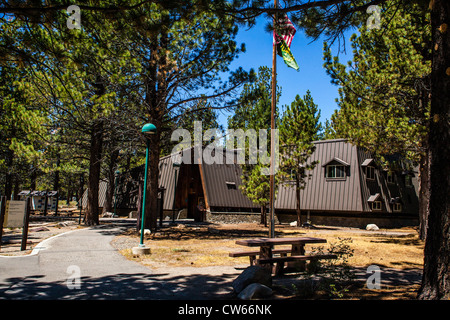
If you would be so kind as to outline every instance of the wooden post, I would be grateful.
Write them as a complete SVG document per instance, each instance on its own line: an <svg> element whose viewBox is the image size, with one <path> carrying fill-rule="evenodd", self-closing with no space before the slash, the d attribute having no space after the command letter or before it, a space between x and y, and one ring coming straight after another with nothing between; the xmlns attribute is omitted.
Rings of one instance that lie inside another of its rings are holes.
<svg viewBox="0 0 450 320"><path fill-rule="evenodd" d="M136 228L139 233L140 228L141 218L142 206L143 192L144 186L143 188L143 183L139 182L138 193L138 197L136 206L137 210L136 224Z"/></svg>
<svg viewBox="0 0 450 320"><path fill-rule="evenodd" d="M58 214L59 197L59 191L56 190L56 201L55 214L53 215L57 216ZM69 205L70 200L67 196L67 205Z"/></svg>
<svg viewBox="0 0 450 320"><path fill-rule="evenodd" d="M26 202L26 211L24 217L23 229L22 236L21 251L22 251L26 250L26 246L28 235L29 218L30 212L31 197L27 197Z"/></svg>
<svg viewBox="0 0 450 320"><path fill-rule="evenodd" d="M44 209L43 215L45 216L47 215L48 199L48 190L46 190L45 193Z"/></svg>
<svg viewBox="0 0 450 320"><path fill-rule="evenodd" d="M163 216L164 194L166 189L164 188L160 188L161 197L159 211L160 211L159 214L160 218L159 225L161 229L163 225Z"/></svg>
<svg viewBox="0 0 450 320"><path fill-rule="evenodd" d="M293 256L298 256L305 255L305 244L294 244L292 245L291 254ZM288 262L287 266L291 268L293 268L300 271L304 271L306 266L306 262L304 261L295 261L291 262Z"/></svg>
<svg viewBox="0 0 450 320"><path fill-rule="evenodd" d="M1 248L2 241L3 227L4 219L6 211L6 196L2 196L4 197L1 197L0 211L0 250Z"/></svg>

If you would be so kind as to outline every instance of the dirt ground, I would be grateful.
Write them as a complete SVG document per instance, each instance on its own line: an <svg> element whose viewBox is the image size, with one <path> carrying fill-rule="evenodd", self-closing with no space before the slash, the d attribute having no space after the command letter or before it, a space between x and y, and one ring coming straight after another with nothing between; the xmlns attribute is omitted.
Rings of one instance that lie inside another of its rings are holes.
<svg viewBox="0 0 450 320"><path fill-rule="evenodd" d="M337 263L339 268L345 261L355 276L354 280L344 279L342 275L334 276L331 282L326 276L306 273L289 275L277 280L278 286L275 294L280 298L301 298L386 299L414 299L419 288L423 263L423 251L424 243L418 238L416 230L412 228L392 229L381 229L377 231L368 231L360 229L324 226L316 226L312 229L292 227L285 225L276 225L276 237L305 236L325 238L328 242L323 245L306 245L306 251L341 251L345 253ZM267 237L268 229L259 224L204 224L184 222L166 226L157 232L144 237L146 245L151 248L151 254L141 257L133 256L131 249L139 240L139 235L134 228L115 238L112 243L124 256L155 270L162 268L228 266L233 266L238 269L243 269L249 265L248 257L234 258L228 256L229 252L250 249L234 244L237 239L257 237ZM368 290L366 284L367 268L372 265L380 267L383 285L378 289ZM316 281L320 278L328 281Z"/></svg>
<svg viewBox="0 0 450 320"><path fill-rule="evenodd" d="M381 229L377 231L367 231L362 229L324 226L316 226L312 229L292 227L285 225L276 225L276 237L305 236L325 238L328 242L323 245L306 245L306 251L325 251L340 249L345 251L345 261L355 276L351 281L333 278L333 281L317 281L328 277L320 274L296 273L275 279L274 294L273 298L290 299L414 299L419 288L423 263L423 251L424 243L418 237L415 228L389 229ZM163 268L196 268L201 267L210 268L231 267L241 271L250 265L247 257L235 258L229 257L229 252L250 249L234 244L237 239L268 237L268 228L258 224L219 224L197 223L186 221L177 221L175 225L165 222L164 226L155 233L145 236L145 242L151 249L151 254L143 257L133 257L131 250L139 241L139 234L135 228L130 228L122 234L115 237L111 244L123 255L127 258L155 270ZM0 255L22 255L29 254L39 242L61 233L85 227L78 224L78 218L63 215L58 217L31 217L26 251L20 251L22 229L4 229ZM366 267L374 265L381 269L382 285L380 289L368 289L365 282L368 276Z"/></svg>
<svg viewBox="0 0 450 320"><path fill-rule="evenodd" d="M79 219L72 216L62 215L55 217L51 215L45 217L41 215L32 215L30 218L26 249L22 251L21 249L22 237L22 228L4 228L3 230L2 243L0 249L0 256L17 256L30 254L37 244L44 240L62 233L80 228L84 228L84 226L78 224Z"/></svg>

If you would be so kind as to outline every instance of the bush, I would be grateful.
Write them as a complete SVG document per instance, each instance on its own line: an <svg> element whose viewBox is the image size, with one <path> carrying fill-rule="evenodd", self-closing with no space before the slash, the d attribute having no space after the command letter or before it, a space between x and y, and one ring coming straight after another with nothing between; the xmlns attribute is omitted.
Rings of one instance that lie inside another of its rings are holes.
<svg viewBox="0 0 450 320"><path fill-rule="evenodd" d="M326 252L323 246L315 248L313 248L311 254L333 254L338 257L335 259L327 259L316 261L312 261L308 266L307 271L310 276L316 275L320 275L321 279L316 287L316 290L323 290L332 298L343 298L344 292L348 292L348 287L354 278L354 274L350 265L348 265L348 259L353 256L354 250L351 248L352 238L338 238L338 242L330 242L328 250Z"/></svg>

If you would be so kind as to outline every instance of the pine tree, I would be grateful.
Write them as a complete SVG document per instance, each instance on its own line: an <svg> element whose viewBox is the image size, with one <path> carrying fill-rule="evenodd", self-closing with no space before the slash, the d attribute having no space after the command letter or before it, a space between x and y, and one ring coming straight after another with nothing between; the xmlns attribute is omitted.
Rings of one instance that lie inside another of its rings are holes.
<svg viewBox="0 0 450 320"><path fill-rule="evenodd" d="M244 130L255 130L256 135L261 130L267 130L270 126L271 117L270 113L271 109L271 70L267 67L260 67L258 71L257 79L254 83L246 84L239 98L235 114L228 119L228 128L236 130L240 129ZM261 223L267 226L266 209L269 204L270 198L270 176L264 174L263 169L268 167L261 162L261 157L266 156L268 157L270 152L265 154L259 153L257 159L257 163L248 163L249 157L249 144L255 142L246 140L245 150L247 162L242 167L243 172L241 189L246 196L253 202L261 207ZM280 174L275 174L275 186L277 186L280 178ZM277 102L281 94L280 88L277 88ZM270 137L267 143L270 144Z"/></svg>
<svg viewBox="0 0 450 320"><path fill-rule="evenodd" d="M382 30L368 30L365 25L361 27L359 36L353 35L351 39L354 55L353 60L346 66L340 63L337 57L332 58L330 48L325 44L324 65L333 82L339 86L340 97L338 101L340 109L332 115L333 127L337 135L348 139L353 143L367 149L381 158L390 154L399 154L412 161L420 164L420 188L419 193L421 229L421 237L425 239L426 221L428 205L428 150L427 145L429 125L429 75L431 71L430 50L428 45L431 35L430 28L419 14L421 9L413 5L407 11L391 8L384 11L384 16L390 17L389 26ZM389 23L382 18L382 23ZM390 170L394 170L391 163Z"/></svg>
<svg viewBox="0 0 450 320"><path fill-rule="evenodd" d="M283 115L279 129L280 130L281 150L281 169L288 180L293 181L296 193L296 201L297 223L298 227L302 225L300 203L300 196L301 190L305 188L307 178L310 177L309 171L314 169L318 162L316 161L308 161L315 149L313 142L318 139L321 130L320 117L320 112L311 95L309 89L302 99L298 94L292 103L287 108Z"/></svg>

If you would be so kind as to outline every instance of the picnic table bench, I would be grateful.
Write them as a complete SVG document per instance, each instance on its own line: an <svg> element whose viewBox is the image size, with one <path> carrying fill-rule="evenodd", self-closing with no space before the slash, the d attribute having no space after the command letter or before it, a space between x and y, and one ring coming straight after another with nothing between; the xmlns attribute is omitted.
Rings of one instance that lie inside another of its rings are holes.
<svg viewBox="0 0 450 320"><path fill-rule="evenodd" d="M321 238L303 237L290 237L288 238L261 238L255 239L237 240L235 244L251 247L260 247L259 251L249 251L233 252L229 253L229 257L235 257L250 256L250 265L259 265L265 267L270 268L275 275L283 274L285 270L285 263L291 263L290 266L294 266L300 269L304 269L305 261L316 261L322 259L332 259L336 258L336 255L328 254L321 254L305 255L305 244L322 243L326 243L326 240ZM274 249L274 245L291 245L291 249ZM274 262L276 264L274 269L273 266ZM278 254L281 256L273 256ZM259 255L258 259L255 258ZM286 255L290 253L290 256Z"/></svg>
<svg viewBox="0 0 450 320"><path fill-rule="evenodd" d="M241 257L248 256L250 261L250 265L256 265L257 260L256 258L260 253L260 251L239 251L237 252L230 252L229 255L231 257ZM287 248L289 249L274 249L272 250L272 254L278 254L282 257L287 256L288 253L291 253L291 248Z"/></svg>

